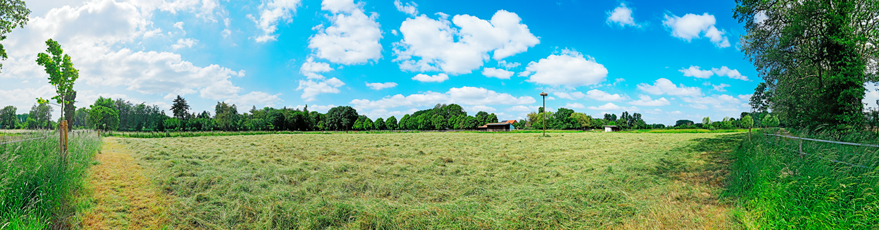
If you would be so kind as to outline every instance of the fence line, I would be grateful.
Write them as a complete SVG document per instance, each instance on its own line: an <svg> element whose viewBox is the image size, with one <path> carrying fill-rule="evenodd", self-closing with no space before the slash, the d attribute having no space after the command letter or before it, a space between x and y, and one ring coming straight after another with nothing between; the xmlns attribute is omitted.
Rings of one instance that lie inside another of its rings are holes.
<svg viewBox="0 0 879 230"><path fill-rule="evenodd" d="M836 144L849 145L855 146L872 147L879 148L879 145L864 144L845 142L832 141L816 139L808 138L804 138L792 136L783 135L771 134L763 134L766 135L775 136L788 138L795 139L805 140L819 142Z"/></svg>
<svg viewBox="0 0 879 230"><path fill-rule="evenodd" d="M773 142L766 138L766 142L770 143L783 149L805 155L812 156L833 162L866 169L873 169L872 167L856 164L851 163L828 158L817 155L808 153L802 150L802 140L812 141L826 143L848 145L852 146L875 147L879 148L879 145L874 145L864 144L845 142L832 141L816 139L808 138L804 138L786 135L768 134L763 133L764 136L773 136L792 139L796 139L801 140L800 146L800 150L792 149L783 146L778 143Z"/></svg>
<svg viewBox="0 0 879 230"><path fill-rule="evenodd" d="M20 140L4 142L0 142L0 145L3 145L16 143L30 141L34 140L45 139L53 137L57 133L51 132L43 132L41 133L46 135L45 136ZM77 136L86 134L91 133L95 132L94 131L88 130L76 130L69 133ZM38 134L41 132L33 132L31 133L26 133L29 134Z"/></svg>

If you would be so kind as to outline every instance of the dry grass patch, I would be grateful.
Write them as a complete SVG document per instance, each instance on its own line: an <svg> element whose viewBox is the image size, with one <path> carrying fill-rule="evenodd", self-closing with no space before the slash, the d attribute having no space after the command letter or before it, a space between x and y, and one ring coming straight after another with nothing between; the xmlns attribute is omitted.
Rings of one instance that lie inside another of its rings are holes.
<svg viewBox="0 0 879 230"><path fill-rule="evenodd" d="M415 134L383 134L281 135L140 139L120 139L140 163L155 173L151 177L160 190L179 199L168 209L172 227L183 229L286 229L290 228L481 229L487 228L516 229L672 228L677 229L710 228L715 229L736 228L724 204L716 199L720 185L700 177L723 176L723 167L710 156L726 154L716 151L732 147L722 144L737 143L743 135L712 134L558 133L544 139L535 134L419 133Z"/></svg>
<svg viewBox="0 0 879 230"><path fill-rule="evenodd" d="M138 165L128 151L119 144L117 138L106 138L102 152L96 155L97 164L90 168L88 178L88 185L91 192L90 201L92 205L83 215L82 227L86 229L162 229L167 223L165 213L165 205L168 201L167 196L156 189L145 175L149 172Z"/></svg>

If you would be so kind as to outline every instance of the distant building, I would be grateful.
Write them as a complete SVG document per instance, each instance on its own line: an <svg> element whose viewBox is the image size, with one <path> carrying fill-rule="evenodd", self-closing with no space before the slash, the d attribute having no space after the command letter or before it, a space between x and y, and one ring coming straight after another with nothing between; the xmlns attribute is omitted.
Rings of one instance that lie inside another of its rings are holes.
<svg viewBox="0 0 879 230"><path fill-rule="evenodd" d="M605 132L613 132L622 130L617 126L613 125L606 125L604 126Z"/></svg>
<svg viewBox="0 0 879 230"><path fill-rule="evenodd" d="M500 122L502 123L491 123L481 126L478 127L479 130L482 130L490 132L504 132L509 131L513 129L512 123L504 122Z"/></svg>

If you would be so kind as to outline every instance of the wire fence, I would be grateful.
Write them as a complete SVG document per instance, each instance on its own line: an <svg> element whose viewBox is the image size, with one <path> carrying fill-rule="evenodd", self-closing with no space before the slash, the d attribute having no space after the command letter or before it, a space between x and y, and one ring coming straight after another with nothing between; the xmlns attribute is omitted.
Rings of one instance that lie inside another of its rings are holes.
<svg viewBox="0 0 879 230"><path fill-rule="evenodd" d="M42 131L23 132L11 133L7 133L8 136L4 136L0 141L0 145L14 144L24 142L44 139L51 138L59 138L57 129L56 131L40 130ZM68 135L72 137L76 136L87 135L96 132L91 130L75 130L68 133Z"/></svg>
<svg viewBox="0 0 879 230"><path fill-rule="evenodd" d="M864 169L875 169L879 160L876 155L879 154L879 145L855 143L835 141L798 137L789 135L771 134L764 133L765 141L786 150L800 154L803 156L810 156L836 163Z"/></svg>

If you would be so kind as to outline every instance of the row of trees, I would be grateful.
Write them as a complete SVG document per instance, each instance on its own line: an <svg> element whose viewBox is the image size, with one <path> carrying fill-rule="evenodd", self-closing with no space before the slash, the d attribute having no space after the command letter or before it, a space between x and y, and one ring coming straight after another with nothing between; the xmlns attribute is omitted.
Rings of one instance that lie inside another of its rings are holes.
<svg viewBox="0 0 879 230"><path fill-rule="evenodd" d="M642 115L638 113L629 114L627 111L622 113L619 117L615 114L604 114L604 118L594 118L583 113L579 113L567 108L559 108L556 112L546 111L540 107L537 112L528 113L526 121L525 119L518 121L515 125L517 129L529 129L527 128L539 129L543 128L545 123L547 129L580 129L601 128L606 125L614 125L624 129L643 129L664 127L664 125L649 125L642 119Z"/></svg>
<svg viewBox="0 0 879 230"><path fill-rule="evenodd" d="M121 99L115 100L101 97L89 108L80 108L75 112L74 127L127 131L211 131L215 130L228 131L311 131L334 130L399 130L474 129L487 123L498 122L496 114L481 111L472 116L468 116L461 106L455 104L445 105L441 104L429 109L405 115L399 120L395 117L372 119L358 113L353 107L341 106L330 109L326 114L315 111L309 111L307 105L303 110L287 108L278 109L267 107L260 109L253 107L247 112L239 113L236 105L219 102L215 107L213 116L207 110L200 113L191 112L187 101L179 96L174 100L171 110L173 116L168 116L159 107L142 104L135 104Z"/></svg>

